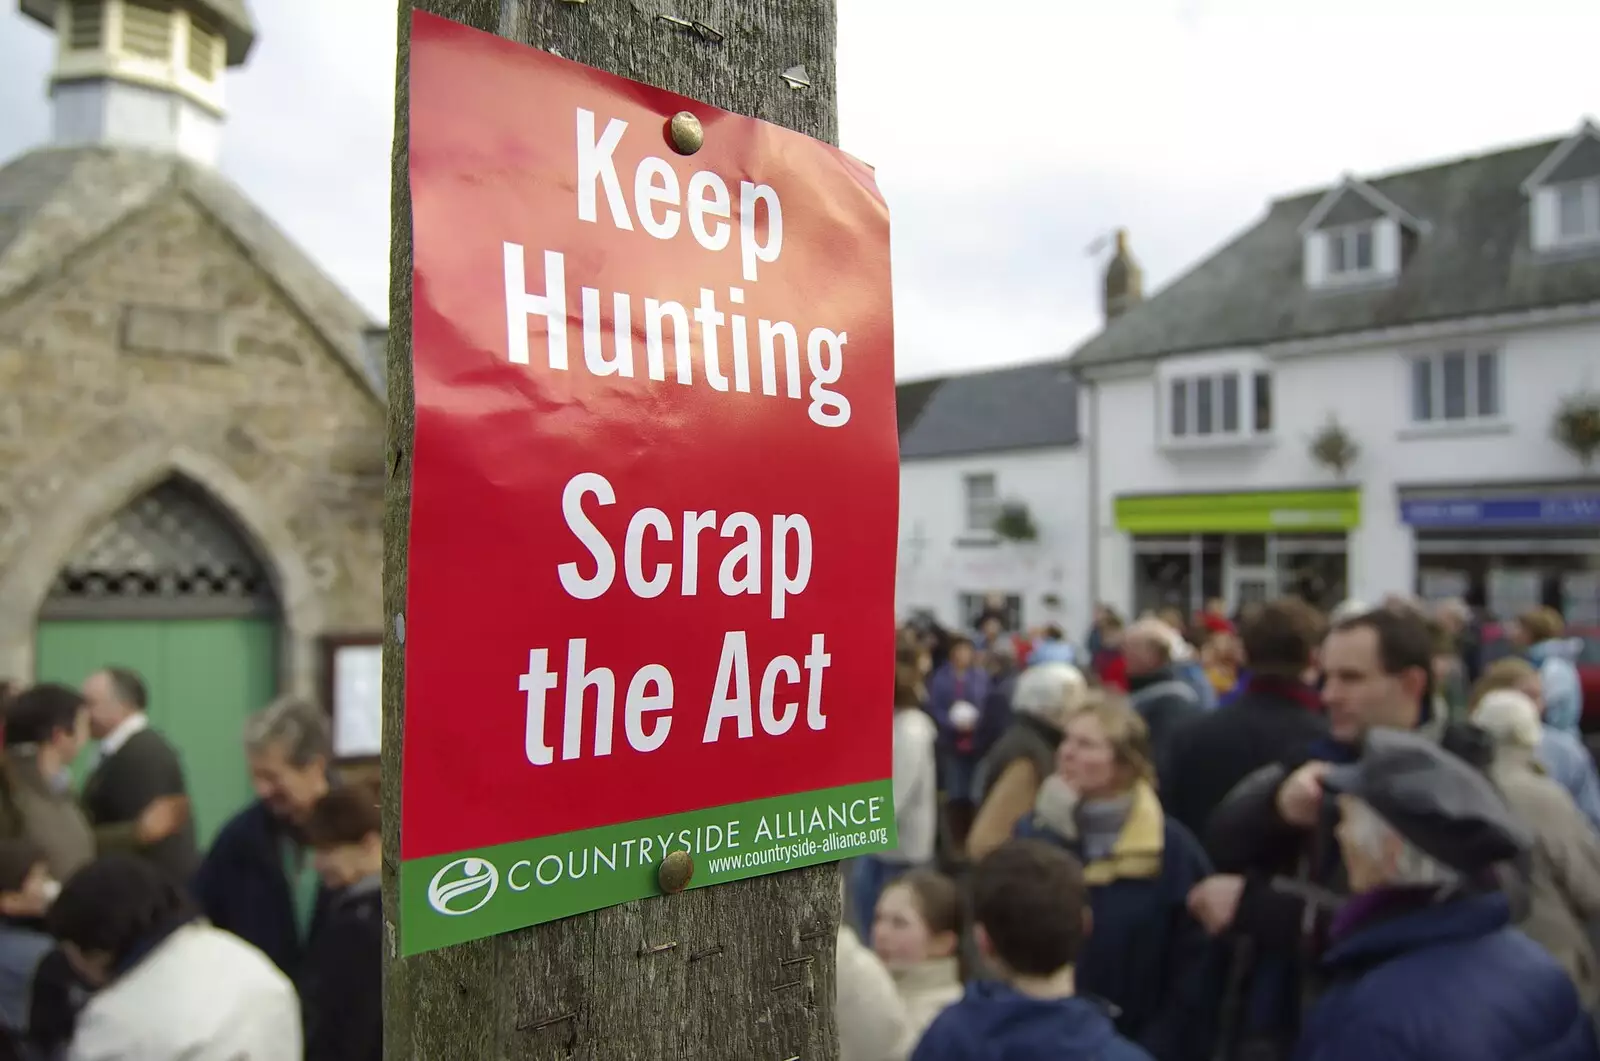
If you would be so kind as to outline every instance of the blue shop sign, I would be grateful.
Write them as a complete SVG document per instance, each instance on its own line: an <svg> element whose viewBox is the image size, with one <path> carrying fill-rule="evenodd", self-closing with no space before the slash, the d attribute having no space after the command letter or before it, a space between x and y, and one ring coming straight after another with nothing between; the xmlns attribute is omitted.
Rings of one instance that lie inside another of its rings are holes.
<svg viewBox="0 0 1600 1061"><path fill-rule="evenodd" d="M1561 526L1600 526L1600 492L1493 499L1455 498L1401 501L1402 522L1415 527L1459 528L1464 527Z"/></svg>

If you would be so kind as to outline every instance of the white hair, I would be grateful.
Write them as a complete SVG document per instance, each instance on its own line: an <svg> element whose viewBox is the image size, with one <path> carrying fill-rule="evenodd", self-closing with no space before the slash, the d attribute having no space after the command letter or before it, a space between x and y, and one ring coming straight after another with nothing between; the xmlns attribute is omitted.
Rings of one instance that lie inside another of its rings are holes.
<svg viewBox="0 0 1600 1061"><path fill-rule="evenodd" d="M1158 648L1169 662L1176 662L1187 658L1187 645L1181 634L1165 621L1152 616L1146 616L1134 623L1126 632L1124 636L1142 639Z"/></svg>
<svg viewBox="0 0 1600 1061"><path fill-rule="evenodd" d="M1036 664L1025 669L1018 678L1012 697L1012 707L1015 712L1035 717L1059 729L1064 729L1067 719L1081 707L1087 696L1088 684L1080 670L1070 664L1052 661Z"/></svg>
<svg viewBox="0 0 1600 1061"><path fill-rule="evenodd" d="M1449 887L1457 885L1461 879L1458 873L1419 849L1367 804L1357 799L1350 799L1343 804L1343 815L1351 841L1375 861L1382 861L1386 856L1385 848L1391 836L1399 843L1399 854L1386 884L1403 887Z"/></svg>
<svg viewBox="0 0 1600 1061"><path fill-rule="evenodd" d="M1334 607L1329 616L1330 624L1336 626L1348 620L1367 613L1372 610L1368 604L1362 601L1354 599L1347 599Z"/></svg>
<svg viewBox="0 0 1600 1061"><path fill-rule="evenodd" d="M331 758L332 748L329 722L326 714L310 701L292 697L282 697L253 715L246 722L244 740L247 752L257 753L272 745L280 745L290 765L304 768L319 758L326 762Z"/></svg>
<svg viewBox="0 0 1600 1061"><path fill-rule="evenodd" d="M1487 693L1473 710L1471 721L1491 735L1497 744L1524 749L1536 749L1539 745L1543 734L1538 707L1525 693L1514 689L1501 689Z"/></svg>

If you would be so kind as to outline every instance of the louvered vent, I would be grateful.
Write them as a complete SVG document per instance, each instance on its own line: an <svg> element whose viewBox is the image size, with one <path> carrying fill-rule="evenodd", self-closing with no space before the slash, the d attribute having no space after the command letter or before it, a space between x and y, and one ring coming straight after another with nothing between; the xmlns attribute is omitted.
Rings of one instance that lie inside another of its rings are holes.
<svg viewBox="0 0 1600 1061"><path fill-rule="evenodd" d="M64 7L67 18L67 46L70 51L96 51L102 46L104 39L104 9L103 0L72 0Z"/></svg>
<svg viewBox="0 0 1600 1061"><path fill-rule="evenodd" d="M219 64L218 59L221 48L221 37L197 22L191 20L188 41L187 64L190 71L197 76L208 81L213 80L217 77Z"/></svg>
<svg viewBox="0 0 1600 1061"><path fill-rule="evenodd" d="M146 0L146 2L125 2L123 9L122 46L126 53L152 59L167 59L171 56L174 16L171 8Z"/></svg>

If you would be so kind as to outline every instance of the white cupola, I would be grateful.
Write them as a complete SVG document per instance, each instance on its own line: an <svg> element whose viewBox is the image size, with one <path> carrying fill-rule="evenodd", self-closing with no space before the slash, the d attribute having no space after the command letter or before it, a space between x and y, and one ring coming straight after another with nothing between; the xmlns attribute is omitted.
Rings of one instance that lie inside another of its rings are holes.
<svg viewBox="0 0 1600 1061"><path fill-rule="evenodd" d="M59 146L128 146L176 153L213 165L218 157L224 113L224 71L243 64L254 41L254 27L244 0L19 0L22 13L56 31L57 56L48 87L53 106L53 141Z"/></svg>

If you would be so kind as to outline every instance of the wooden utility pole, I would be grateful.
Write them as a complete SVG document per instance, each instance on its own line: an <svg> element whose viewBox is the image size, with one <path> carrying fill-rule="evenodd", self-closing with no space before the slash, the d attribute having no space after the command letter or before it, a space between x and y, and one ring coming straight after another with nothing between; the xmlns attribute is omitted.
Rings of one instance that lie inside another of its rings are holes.
<svg viewBox="0 0 1600 1061"><path fill-rule="evenodd" d="M834 942L842 904L838 869L831 863L628 904L405 959L397 957L400 784L404 705L403 645L414 406L411 348L412 210L408 182L409 24L416 8L598 68L837 143L834 0L400 0L392 190L391 294L388 357L390 476L386 493L384 598L386 617L383 722L384 904L390 927L386 952L385 1056L396 1061L571 1059L582 1061L834 1061L838 1055L834 1018ZM542 101L507 99L506 107L538 108Z"/></svg>

